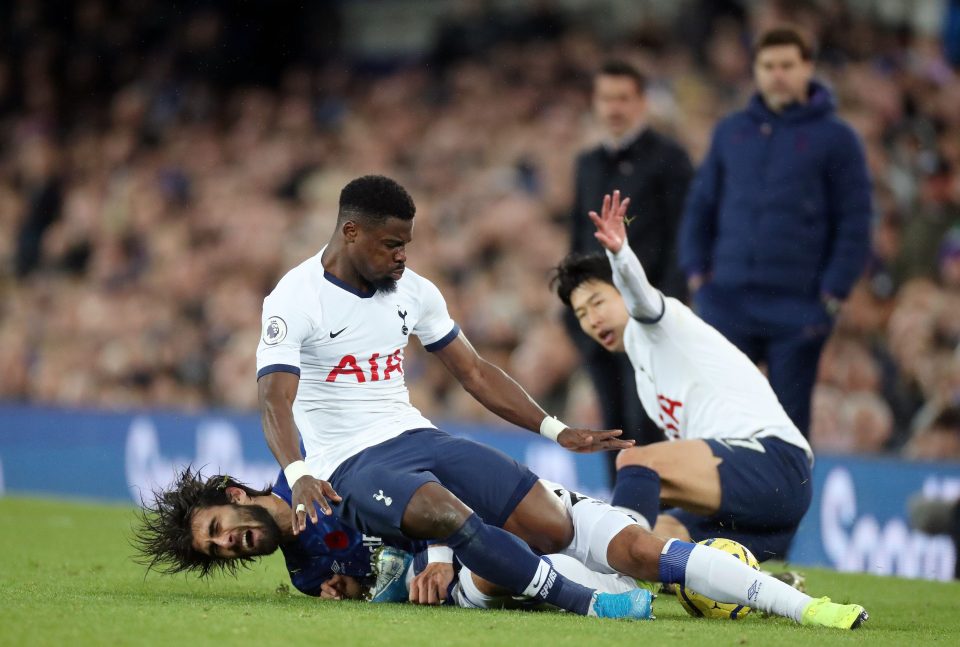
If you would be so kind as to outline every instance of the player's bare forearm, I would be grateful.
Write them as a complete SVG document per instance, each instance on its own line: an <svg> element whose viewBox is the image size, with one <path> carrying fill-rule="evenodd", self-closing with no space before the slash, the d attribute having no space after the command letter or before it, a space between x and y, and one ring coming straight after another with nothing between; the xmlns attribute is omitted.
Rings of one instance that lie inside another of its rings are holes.
<svg viewBox="0 0 960 647"><path fill-rule="evenodd" d="M258 391L262 425L265 438L270 449L280 465L284 467L292 462L302 459L296 427L293 419L292 408L297 391L299 378L291 373L277 372L263 376L258 382Z"/></svg>
<svg viewBox="0 0 960 647"><path fill-rule="evenodd" d="M541 426L547 414L526 392L520 385L502 370L479 356L461 331L457 339L435 353L469 393L489 410L509 422L541 434ZM587 429L573 429L553 421L562 427L553 437L562 447L575 452L586 452L625 449L633 445L633 441L624 441L617 438L622 432L618 430L595 431Z"/></svg>
<svg viewBox="0 0 960 647"><path fill-rule="evenodd" d="M509 422L533 431L539 431L540 424L547 414L526 392L521 386L501 369L479 356L462 332L456 339L443 349L435 353L454 376L470 394L489 410Z"/></svg>
<svg viewBox="0 0 960 647"><path fill-rule="evenodd" d="M481 358L475 379L463 384L464 388L487 409L510 423L538 433L540 425L547 414L517 382L504 371L495 365Z"/></svg>

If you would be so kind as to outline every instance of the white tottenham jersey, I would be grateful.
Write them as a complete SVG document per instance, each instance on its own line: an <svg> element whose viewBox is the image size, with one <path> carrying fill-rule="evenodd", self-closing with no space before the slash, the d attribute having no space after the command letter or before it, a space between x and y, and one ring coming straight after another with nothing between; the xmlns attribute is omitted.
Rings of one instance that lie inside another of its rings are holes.
<svg viewBox="0 0 960 647"><path fill-rule="evenodd" d="M262 320L263 330L257 353L257 378L279 370L299 375L300 381L292 412L303 441L308 466L313 475L326 480L345 459L411 429L435 426L410 403L403 368L404 350L411 334L417 336L429 352L441 349L456 338L460 330L448 314L445 302L436 286L407 268L393 293L362 293L325 271L321 262L322 251L288 272L264 301Z"/></svg>
<svg viewBox="0 0 960 647"><path fill-rule="evenodd" d="M645 323L631 317L624 332L624 344L635 373L638 393L645 410L664 432L669 440L710 438L741 440L744 444L757 437L777 437L804 450L812 460L813 454L809 444L789 418L765 377L744 353L677 299L662 296L662 314L658 320ZM642 273L635 270L640 263L626 245L617 256L607 253L613 265L615 282L622 293L631 285L649 285Z"/></svg>

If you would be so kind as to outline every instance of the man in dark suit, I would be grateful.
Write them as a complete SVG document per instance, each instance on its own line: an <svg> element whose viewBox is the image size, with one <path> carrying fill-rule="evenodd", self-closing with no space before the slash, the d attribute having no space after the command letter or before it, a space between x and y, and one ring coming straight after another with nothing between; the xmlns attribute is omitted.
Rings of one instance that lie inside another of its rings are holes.
<svg viewBox="0 0 960 647"><path fill-rule="evenodd" d="M661 287L666 294L684 299L685 286L675 260L675 242L687 188L693 173L691 162L679 144L647 126L646 80L636 68L622 61L610 61L595 74L593 90L593 109L605 132L604 142L580 154L576 160L575 193L571 219L571 251L581 253L602 252L594 236L594 227L587 214L598 209L606 195L617 189L631 201L627 219L628 242L643 264L652 283ZM625 355L606 353L583 334L576 321L568 318L568 329L579 350L593 382L603 412L605 428L623 428L625 438L632 438L643 444L663 440L662 433L646 416L638 399L632 368Z"/></svg>

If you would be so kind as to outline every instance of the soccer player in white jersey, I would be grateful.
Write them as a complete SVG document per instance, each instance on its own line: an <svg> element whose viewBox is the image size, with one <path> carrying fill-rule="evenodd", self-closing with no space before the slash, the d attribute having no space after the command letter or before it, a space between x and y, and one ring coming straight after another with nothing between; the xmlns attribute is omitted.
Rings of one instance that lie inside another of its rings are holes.
<svg viewBox="0 0 960 647"><path fill-rule="evenodd" d="M603 593L569 580L531 550L546 554L562 551L574 538L574 523L559 500L528 469L493 449L442 433L411 405L403 381L403 351L411 333L418 336L474 398L509 422L544 435L573 451L630 448L632 442L618 440L619 430L601 432L571 428L548 416L513 379L478 355L448 315L442 296L433 284L406 268L405 246L412 240L414 204L404 188L383 176L364 176L349 183L342 191L336 229L327 247L288 273L264 302L262 338L257 353L259 393L265 438L290 483L294 535L318 519L317 508L331 515L331 501L344 524L385 541L415 539L438 541L452 548L460 562L481 578L516 595L525 595L579 614L606 617L650 618L650 591L636 589L623 593ZM809 605L787 586L758 573L716 550L675 540L667 542L633 524L602 545L602 556L613 570L641 579L685 584L714 599L742 603L797 619ZM820 612L829 625L847 629L859 624L860 606L853 616ZM299 432L307 456L301 456Z"/></svg>
<svg viewBox="0 0 960 647"><path fill-rule="evenodd" d="M648 281L640 263L628 245L623 244L628 201L615 192L605 197L601 213L591 212L597 236L607 255L570 256L559 266L556 280L559 297L573 309L585 333L611 352L626 352L636 372L638 395L648 415L665 431L668 441L625 450L617 457L618 476L612 503L618 506L624 498L645 503L639 512L660 535L697 541L722 535L746 545L760 560L784 556L811 499L812 449L784 411L765 377L743 353L678 300L661 295ZM676 508L658 516L661 500Z"/></svg>

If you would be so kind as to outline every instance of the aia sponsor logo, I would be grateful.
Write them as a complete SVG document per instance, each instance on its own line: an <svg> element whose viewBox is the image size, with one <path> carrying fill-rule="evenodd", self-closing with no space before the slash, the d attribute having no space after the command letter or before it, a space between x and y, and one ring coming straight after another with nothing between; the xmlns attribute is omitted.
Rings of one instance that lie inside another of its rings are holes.
<svg viewBox="0 0 960 647"><path fill-rule="evenodd" d="M326 382L335 382L339 379L349 378L354 380L358 383L373 382L390 379L395 375L402 375L403 349L398 349L384 357L377 353L373 354L365 360L360 360L354 355L344 355L339 362L330 372L326 378Z"/></svg>

